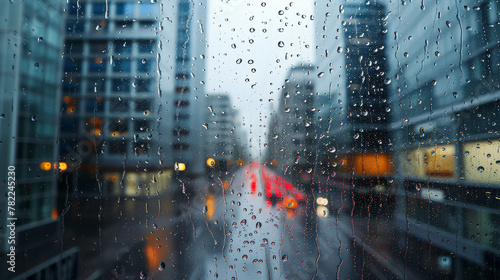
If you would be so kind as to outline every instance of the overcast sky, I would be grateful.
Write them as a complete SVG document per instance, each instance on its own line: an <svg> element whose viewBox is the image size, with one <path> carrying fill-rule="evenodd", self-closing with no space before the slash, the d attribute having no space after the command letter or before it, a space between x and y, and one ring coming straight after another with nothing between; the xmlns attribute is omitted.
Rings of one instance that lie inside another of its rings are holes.
<svg viewBox="0 0 500 280"><path fill-rule="evenodd" d="M300 1L294 2L282 1L215 0L210 2L208 19L208 37L207 88L208 93L229 93L233 104L239 112L243 128L247 130L251 144L251 153L253 159L261 158L264 154L263 146L267 139L265 135L270 114L274 109L279 97L280 88L290 67L302 63L312 63L315 45L314 36L313 1Z"/></svg>

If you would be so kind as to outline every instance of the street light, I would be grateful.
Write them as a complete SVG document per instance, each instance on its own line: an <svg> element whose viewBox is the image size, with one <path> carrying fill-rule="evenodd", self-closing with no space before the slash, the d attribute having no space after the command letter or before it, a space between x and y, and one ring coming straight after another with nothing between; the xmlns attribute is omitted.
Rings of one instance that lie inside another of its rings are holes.
<svg viewBox="0 0 500 280"><path fill-rule="evenodd" d="M176 162L174 166L175 170L178 171L184 171L186 169L186 165L183 163L178 163Z"/></svg>
<svg viewBox="0 0 500 280"><path fill-rule="evenodd" d="M215 165L215 160L212 158L208 158L206 161L207 166L212 167L216 166Z"/></svg>

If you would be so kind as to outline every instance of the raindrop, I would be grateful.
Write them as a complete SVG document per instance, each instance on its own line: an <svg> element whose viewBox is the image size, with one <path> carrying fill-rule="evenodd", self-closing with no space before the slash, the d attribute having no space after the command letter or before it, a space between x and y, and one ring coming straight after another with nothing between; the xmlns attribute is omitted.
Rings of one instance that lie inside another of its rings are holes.
<svg viewBox="0 0 500 280"><path fill-rule="evenodd" d="M385 78L384 80L384 84L388 85L392 82L390 78Z"/></svg>
<svg viewBox="0 0 500 280"><path fill-rule="evenodd" d="M244 219L239 223L242 225L246 225L247 222L246 219Z"/></svg>
<svg viewBox="0 0 500 280"><path fill-rule="evenodd" d="M320 72L317 76L319 77L317 78L322 78L324 76L324 72Z"/></svg>
<svg viewBox="0 0 500 280"><path fill-rule="evenodd" d="M390 112L392 110L388 107L386 107L385 111L388 112Z"/></svg>
<svg viewBox="0 0 500 280"><path fill-rule="evenodd" d="M43 41L43 37L38 37L37 39L37 43L38 41L39 43Z"/></svg>
<svg viewBox="0 0 500 280"><path fill-rule="evenodd" d="M158 227L156 223L153 223L153 227L154 229L158 229Z"/></svg>
<svg viewBox="0 0 500 280"><path fill-rule="evenodd" d="M231 47L234 49L236 49L236 44L232 43L234 44L231 44Z"/></svg>
<svg viewBox="0 0 500 280"><path fill-rule="evenodd" d="M140 279L142 280L146 279L147 274L145 272L141 271L139 275Z"/></svg>
<svg viewBox="0 0 500 280"><path fill-rule="evenodd" d="M305 171L309 174L312 172L312 168L309 168Z"/></svg>
<svg viewBox="0 0 500 280"><path fill-rule="evenodd" d="M98 24L96 27L97 32L98 31L102 29L102 26Z"/></svg>
<svg viewBox="0 0 500 280"><path fill-rule="evenodd" d="M457 92L453 92L452 94L454 98L457 98L458 94Z"/></svg>
<svg viewBox="0 0 500 280"><path fill-rule="evenodd" d="M32 122L36 121L37 117L36 115L32 115L31 120Z"/></svg>
<svg viewBox="0 0 500 280"><path fill-rule="evenodd" d="M283 255L282 257L282 261L287 261L288 257L287 255Z"/></svg>
<svg viewBox="0 0 500 280"><path fill-rule="evenodd" d="M262 225L261 222L257 222L256 224L256 228L259 229L260 229Z"/></svg>
<svg viewBox="0 0 500 280"><path fill-rule="evenodd" d="M281 9L278 13L279 15L283 15L284 13L283 9L282 11Z"/></svg>
<svg viewBox="0 0 500 280"><path fill-rule="evenodd" d="M160 262L158 267L159 271L163 271L165 268L165 263L164 262Z"/></svg>
<svg viewBox="0 0 500 280"><path fill-rule="evenodd" d="M337 53L342 53L343 51L343 49L340 45L337 49Z"/></svg>
<svg viewBox="0 0 500 280"><path fill-rule="evenodd" d="M263 7L267 6L266 5L266 2L262 2L261 5Z"/></svg>
<svg viewBox="0 0 500 280"><path fill-rule="evenodd" d="M485 170L483 166L479 166L477 169L480 173L484 172Z"/></svg>
<svg viewBox="0 0 500 280"><path fill-rule="evenodd" d="M354 135L354 139L358 139L359 137L359 133L357 133Z"/></svg>
<svg viewBox="0 0 500 280"><path fill-rule="evenodd" d="M336 148L335 147L331 147L329 150L330 153L335 153L336 152Z"/></svg>
<svg viewBox="0 0 500 280"><path fill-rule="evenodd" d="M446 21L446 24L448 28L451 28L451 22L450 21Z"/></svg>
<svg viewBox="0 0 500 280"><path fill-rule="evenodd" d="M206 129L208 129L208 124L206 123L205 122L202 126Z"/></svg>
<svg viewBox="0 0 500 280"><path fill-rule="evenodd" d="M241 64L242 60L243 59L239 58L236 60L236 64Z"/></svg>
<svg viewBox="0 0 500 280"><path fill-rule="evenodd" d="M282 48L283 46L284 48L284 42L283 41L279 41L278 44L278 46Z"/></svg>

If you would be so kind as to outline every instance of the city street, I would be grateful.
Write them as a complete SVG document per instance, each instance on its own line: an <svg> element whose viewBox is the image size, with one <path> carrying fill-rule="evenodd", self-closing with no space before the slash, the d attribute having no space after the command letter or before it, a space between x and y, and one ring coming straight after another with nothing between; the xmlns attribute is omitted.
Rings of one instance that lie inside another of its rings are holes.
<svg viewBox="0 0 500 280"><path fill-rule="evenodd" d="M356 279L362 276L370 278L382 278L389 273L386 268L396 263L388 251L391 231L382 222L373 218L351 216L349 211L331 211L336 207L320 208L313 202L315 194L308 195L302 202L287 208L284 201L293 196L291 191L284 191L281 198L267 197L266 182L273 173L265 167L256 163L239 168L232 174L225 175L226 181L217 176L207 179L192 180L189 186L181 183L171 195L173 205L159 209L153 197L147 201L128 201L130 212L123 211L122 222L103 228L95 239L80 243L83 267L81 273L84 279L155 279L164 279L167 275L176 279ZM145 204L150 208L146 213ZM70 230L67 235L75 235Z"/></svg>

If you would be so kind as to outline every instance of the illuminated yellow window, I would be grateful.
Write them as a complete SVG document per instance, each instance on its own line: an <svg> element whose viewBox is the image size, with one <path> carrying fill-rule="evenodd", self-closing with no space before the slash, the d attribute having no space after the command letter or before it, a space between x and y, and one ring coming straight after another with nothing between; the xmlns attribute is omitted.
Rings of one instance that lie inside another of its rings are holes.
<svg viewBox="0 0 500 280"><path fill-rule="evenodd" d="M475 182L494 183L500 183L500 140L496 140L464 143L462 146L463 169L466 180Z"/></svg>

